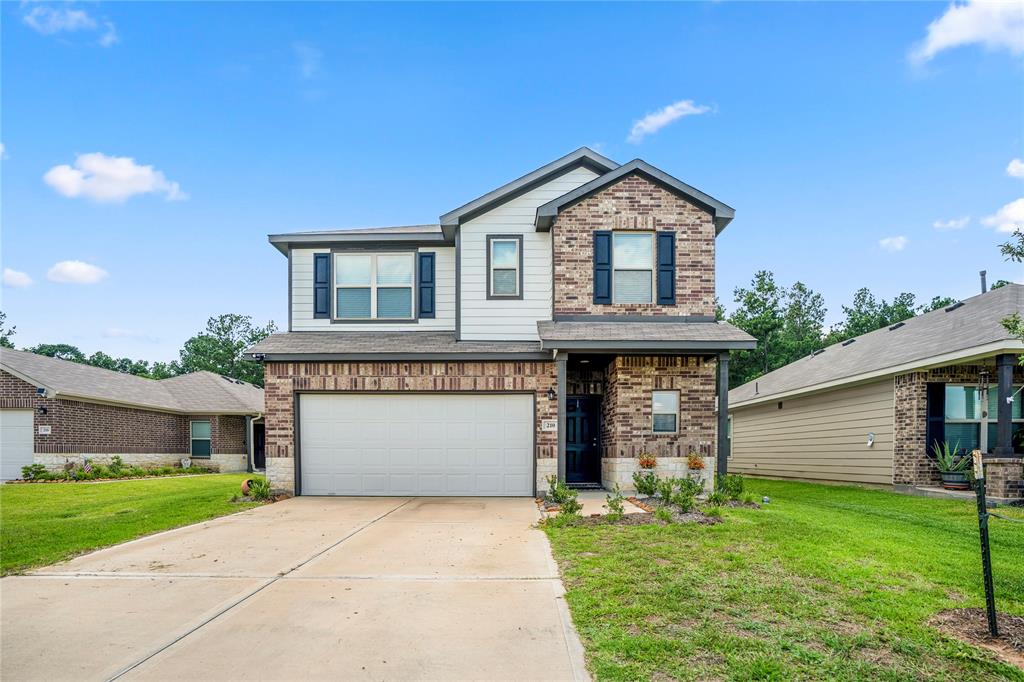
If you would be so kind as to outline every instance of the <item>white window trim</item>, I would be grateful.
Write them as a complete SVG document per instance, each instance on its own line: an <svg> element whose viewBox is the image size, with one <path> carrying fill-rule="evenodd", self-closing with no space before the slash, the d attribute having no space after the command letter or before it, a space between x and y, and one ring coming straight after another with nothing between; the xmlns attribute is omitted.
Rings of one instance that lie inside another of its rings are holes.
<svg viewBox="0 0 1024 682"><path fill-rule="evenodd" d="M190 427L190 441L189 450L190 458L193 457L203 459L212 457L212 419L198 419L189 421ZM195 423L206 423L210 425L210 436L207 438L194 438L192 426ZM193 455L193 442L198 440L205 440L210 442L209 454L205 455Z"/></svg>
<svg viewBox="0 0 1024 682"><path fill-rule="evenodd" d="M981 452L986 454L991 452L988 441L988 426L994 424L998 424L998 413L994 414L987 414L983 417L979 415L978 419L961 419L947 418L944 413L943 418L944 424L979 424L979 448ZM976 384L954 383L947 383L946 387L976 388ZM1011 424L1024 424L1024 418L1011 418ZM989 394L999 389L990 386L988 390ZM984 413L988 411L988 406L986 402L983 409ZM1013 390L1017 390L1021 387L1015 384ZM957 444L951 442L951 446ZM930 448L934 444L928 444ZM998 396L997 398L997 409L998 407ZM986 401L988 397L986 394Z"/></svg>
<svg viewBox="0 0 1024 682"><path fill-rule="evenodd" d="M651 432L655 434L679 434L679 427L681 407L681 391L674 389L660 389L651 391L651 403L652 411ZM674 393L676 397L675 421L673 430L655 430L655 415L674 414L669 411L656 412L654 408L655 400L655 393Z"/></svg>
<svg viewBox="0 0 1024 682"><path fill-rule="evenodd" d="M343 322L380 320L387 321L410 321L415 320L416 302L416 265L414 252L372 252L368 253L348 251L332 253L332 275L334 279L332 291L332 318ZM404 288L410 289L410 316L401 318L395 317L386 317L382 318L377 315L377 288L391 289ZM409 284L377 284L377 260L378 256L407 256L411 263L411 280ZM342 317L338 315L337 293L339 289L365 289L370 288L370 317ZM339 256L355 256L370 256L370 271L368 284L337 284L338 261Z"/></svg>
<svg viewBox="0 0 1024 682"><path fill-rule="evenodd" d="M521 257L520 253L521 245L521 240L516 238L492 237L488 241L490 251L488 261L490 265L490 271L488 274L488 284L490 297L495 298L512 298L520 296L520 282L521 278L520 267ZM515 247L514 265L511 267L499 267L495 266L494 249L495 245L501 243L512 243ZM499 270L513 270L515 273L515 291L512 293L496 293L494 283L494 273Z"/></svg>
<svg viewBox="0 0 1024 682"><path fill-rule="evenodd" d="M651 231L618 230L612 232L612 270L611 275L612 303L626 305L646 305L655 303L656 297L657 250L656 233ZM651 282L651 299L645 302L619 302L616 296L615 275L616 271L631 272L643 272L648 270L647 268L632 268L628 267L620 268L616 266L614 255L615 249L615 240L618 235L645 234L651 237L651 261L649 271Z"/></svg>

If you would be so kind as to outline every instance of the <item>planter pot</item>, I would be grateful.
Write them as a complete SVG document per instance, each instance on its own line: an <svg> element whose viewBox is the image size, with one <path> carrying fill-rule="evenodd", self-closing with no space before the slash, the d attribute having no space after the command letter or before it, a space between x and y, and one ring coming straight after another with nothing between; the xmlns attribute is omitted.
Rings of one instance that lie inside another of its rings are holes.
<svg viewBox="0 0 1024 682"><path fill-rule="evenodd" d="M970 490L970 482L966 470L959 472L941 472L942 487L951 490Z"/></svg>

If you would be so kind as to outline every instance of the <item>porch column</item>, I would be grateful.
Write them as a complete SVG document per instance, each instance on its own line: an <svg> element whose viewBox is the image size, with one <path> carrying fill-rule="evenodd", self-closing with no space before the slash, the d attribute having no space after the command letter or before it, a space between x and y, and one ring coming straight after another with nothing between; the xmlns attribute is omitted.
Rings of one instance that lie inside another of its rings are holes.
<svg viewBox="0 0 1024 682"><path fill-rule="evenodd" d="M996 445L992 451L993 457L1008 457L1013 456L1012 434L1012 404L1007 401L1013 391L1013 372L1017 362L1017 357L1013 354L1001 354L996 357L996 369L998 384L997 419L997 432Z"/></svg>
<svg viewBox="0 0 1024 682"><path fill-rule="evenodd" d="M728 401L729 379L729 352L721 352L718 358L718 426L717 449L717 473L724 475L728 473L728 455L729 451L728 430Z"/></svg>
<svg viewBox="0 0 1024 682"><path fill-rule="evenodd" d="M566 477L566 405L567 353L559 352L555 356L556 368L557 419L558 423L557 438L557 472L558 480L564 482Z"/></svg>

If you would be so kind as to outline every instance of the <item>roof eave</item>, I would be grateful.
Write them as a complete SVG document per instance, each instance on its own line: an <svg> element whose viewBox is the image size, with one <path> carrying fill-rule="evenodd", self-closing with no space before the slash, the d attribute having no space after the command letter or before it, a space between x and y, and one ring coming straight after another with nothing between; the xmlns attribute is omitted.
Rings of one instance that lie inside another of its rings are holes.
<svg viewBox="0 0 1024 682"><path fill-rule="evenodd" d="M268 235L268 241L285 256L291 248L312 248L351 244L363 245L380 243L400 245L425 245L454 246L454 235L450 238L443 232L408 232L406 233L360 233L347 235L343 233L290 233Z"/></svg>
<svg viewBox="0 0 1024 682"><path fill-rule="evenodd" d="M673 352L719 352L735 350L748 350L756 348L756 341L740 340L696 341L681 340L677 341L623 340L562 340L542 339L541 343L544 350L563 350L605 352L639 352L650 351Z"/></svg>
<svg viewBox="0 0 1024 682"><path fill-rule="evenodd" d="M482 351L480 352L404 352L354 353L320 352L298 353L245 353L244 357L251 360L266 362L373 362L446 361L503 360L521 361L550 359L550 353L538 351L505 352L497 351L492 352Z"/></svg>

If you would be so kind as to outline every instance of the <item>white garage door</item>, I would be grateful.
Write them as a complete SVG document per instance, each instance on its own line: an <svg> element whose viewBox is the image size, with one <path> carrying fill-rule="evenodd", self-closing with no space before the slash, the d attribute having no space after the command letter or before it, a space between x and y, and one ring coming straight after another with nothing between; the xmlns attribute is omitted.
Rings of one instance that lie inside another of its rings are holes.
<svg viewBox="0 0 1024 682"><path fill-rule="evenodd" d="M388 394L384 395L348 394L301 394L299 410L301 493L309 495L521 496L533 495L534 423L533 397L529 395L487 394Z"/></svg>
<svg viewBox="0 0 1024 682"><path fill-rule="evenodd" d="M21 468L33 463L33 410L0 410L0 480L18 479L22 477Z"/></svg>

